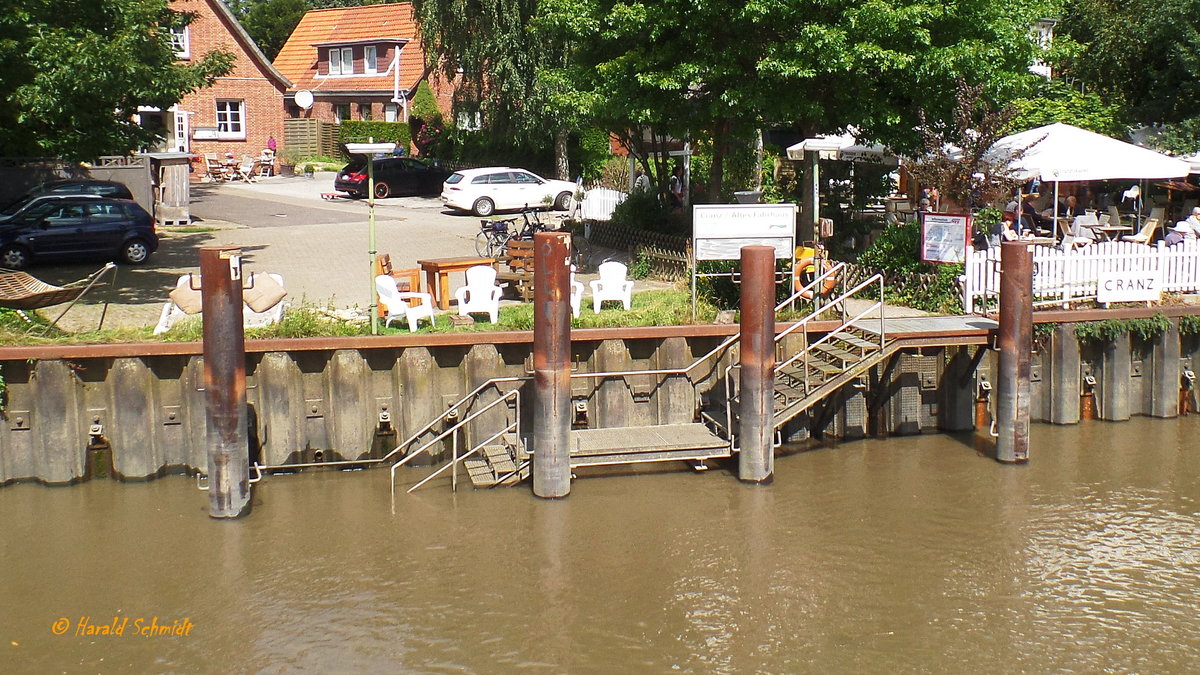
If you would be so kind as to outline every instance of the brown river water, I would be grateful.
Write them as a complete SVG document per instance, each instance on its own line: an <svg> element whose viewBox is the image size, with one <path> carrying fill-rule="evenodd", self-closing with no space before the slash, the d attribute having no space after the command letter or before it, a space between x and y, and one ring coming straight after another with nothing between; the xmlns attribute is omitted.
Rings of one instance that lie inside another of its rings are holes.
<svg viewBox="0 0 1200 675"><path fill-rule="evenodd" d="M453 493L443 484L398 497L393 515L386 471L325 472L269 477L256 487L254 511L239 522L208 519L206 497L186 476L128 485L102 480L63 489L21 484L0 489L0 672L29 672L563 672L608 673L1198 672L1200 666L1200 418L1032 427L1031 464L1005 467L976 453L970 437L926 436L863 441L778 456L773 485L741 485L730 471L647 471L577 479L565 501L536 500L527 487ZM428 469L401 474L410 485Z"/></svg>

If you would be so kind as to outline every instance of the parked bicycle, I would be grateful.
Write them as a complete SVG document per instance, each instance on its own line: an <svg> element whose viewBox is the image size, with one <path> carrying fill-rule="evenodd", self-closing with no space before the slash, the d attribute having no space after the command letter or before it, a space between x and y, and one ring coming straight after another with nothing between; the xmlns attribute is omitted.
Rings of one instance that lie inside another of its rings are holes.
<svg viewBox="0 0 1200 675"><path fill-rule="evenodd" d="M517 221L516 217L507 219L497 220L485 219L481 221L481 230L475 238L475 248L478 255L482 257L496 258L502 256L507 246L508 241L516 235L515 228Z"/></svg>

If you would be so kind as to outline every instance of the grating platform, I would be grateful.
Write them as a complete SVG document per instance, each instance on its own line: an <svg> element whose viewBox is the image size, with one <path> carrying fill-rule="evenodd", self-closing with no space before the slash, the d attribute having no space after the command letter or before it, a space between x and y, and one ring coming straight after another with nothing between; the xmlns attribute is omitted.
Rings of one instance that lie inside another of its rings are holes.
<svg viewBox="0 0 1200 675"><path fill-rule="evenodd" d="M655 426L573 430L570 435L570 463L572 467L638 463L664 461L696 460L731 456L730 443L714 434L704 424L676 424Z"/></svg>

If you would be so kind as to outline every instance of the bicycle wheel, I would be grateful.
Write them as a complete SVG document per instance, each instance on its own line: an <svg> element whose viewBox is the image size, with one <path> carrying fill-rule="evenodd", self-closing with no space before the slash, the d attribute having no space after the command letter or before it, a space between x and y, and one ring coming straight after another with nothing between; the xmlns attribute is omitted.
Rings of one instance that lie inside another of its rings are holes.
<svg viewBox="0 0 1200 675"><path fill-rule="evenodd" d="M590 259L592 251L591 244L581 236L571 236L571 249L570 258L572 263L580 272L590 268Z"/></svg>
<svg viewBox="0 0 1200 675"><path fill-rule="evenodd" d="M475 250L480 257L492 257L493 237L486 231L480 231L475 238Z"/></svg>

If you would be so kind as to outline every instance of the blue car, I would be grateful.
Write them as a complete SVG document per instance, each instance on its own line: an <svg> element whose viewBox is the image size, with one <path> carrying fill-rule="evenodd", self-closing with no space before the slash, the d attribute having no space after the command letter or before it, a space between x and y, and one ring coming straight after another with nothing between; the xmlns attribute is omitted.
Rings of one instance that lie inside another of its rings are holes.
<svg viewBox="0 0 1200 675"><path fill-rule="evenodd" d="M0 267L18 270L34 264L93 258L110 260L115 259L128 264L143 264L159 246L153 217L134 201L87 195L43 195L11 218L0 223Z"/></svg>

